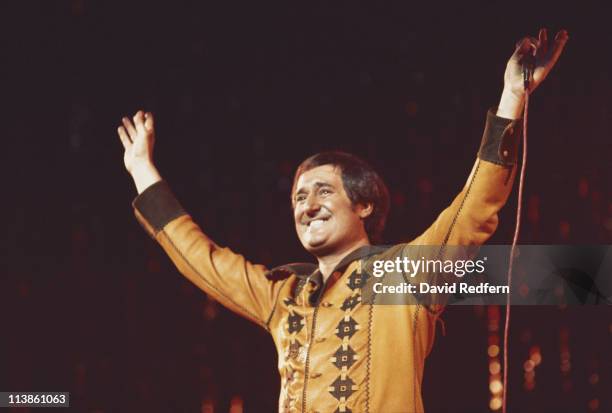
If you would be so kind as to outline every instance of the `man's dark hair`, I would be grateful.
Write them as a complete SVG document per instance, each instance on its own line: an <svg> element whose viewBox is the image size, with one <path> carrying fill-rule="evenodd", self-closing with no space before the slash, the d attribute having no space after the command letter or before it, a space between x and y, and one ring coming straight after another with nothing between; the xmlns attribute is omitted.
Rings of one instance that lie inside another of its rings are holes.
<svg viewBox="0 0 612 413"><path fill-rule="evenodd" d="M388 190L384 182L372 167L363 160L354 155L339 151L329 151L316 154L303 161L298 167L294 176L292 188L292 195L295 190L298 178L305 172L319 166L330 165L340 168L344 189L353 205L361 204L365 205L372 203L373 211L364 221L364 226L370 242L377 243L382 241L382 235L385 225L390 203Z"/></svg>

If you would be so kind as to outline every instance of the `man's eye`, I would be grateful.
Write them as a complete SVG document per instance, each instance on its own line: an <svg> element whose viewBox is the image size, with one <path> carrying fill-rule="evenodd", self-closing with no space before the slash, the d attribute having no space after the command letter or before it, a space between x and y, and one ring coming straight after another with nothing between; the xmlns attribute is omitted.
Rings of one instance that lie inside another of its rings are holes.
<svg viewBox="0 0 612 413"><path fill-rule="evenodd" d="M322 195L328 195L332 193L332 191L328 189L321 189L319 193Z"/></svg>
<svg viewBox="0 0 612 413"><path fill-rule="evenodd" d="M299 195L295 197L295 201L297 202L301 202L305 200L306 197L303 195Z"/></svg>

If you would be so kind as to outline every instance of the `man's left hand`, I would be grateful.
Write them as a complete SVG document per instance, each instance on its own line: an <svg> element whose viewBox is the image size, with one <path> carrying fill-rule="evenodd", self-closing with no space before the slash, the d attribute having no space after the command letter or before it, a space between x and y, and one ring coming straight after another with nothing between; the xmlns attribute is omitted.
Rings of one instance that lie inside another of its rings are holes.
<svg viewBox="0 0 612 413"><path fill-rule="evenodd" d="M538 38L526 37L519 41L515 51L509 60L507 64L504 76L504 89L498 110L498 116L514 119L520 117L523 105L525 93L523 77L523 65L524 61L530 54L534 56L534 61L533 74L529 82L529 93L532 93L547 76L556 63L562 52L568 39L567 31L563 30L559 31L556 35L553 43L549 46L547 31L546 29L540 29Z"/></svg>

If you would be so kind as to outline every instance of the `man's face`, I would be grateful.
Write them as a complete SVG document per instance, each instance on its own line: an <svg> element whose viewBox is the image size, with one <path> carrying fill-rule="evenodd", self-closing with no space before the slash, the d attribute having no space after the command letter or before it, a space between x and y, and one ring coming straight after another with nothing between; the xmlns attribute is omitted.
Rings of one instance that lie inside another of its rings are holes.
<svg viewBox="0 0 612 413"><path fill-rule="evenodd" d="M362 219L368 216L371 212L371 208L360 205L353 206L344 189L340 169L331 165L323 165L306 171L298 178L293 195L294 217L297 234L304 248L315 256L327 255L342 251L367 238Z"/></svg>

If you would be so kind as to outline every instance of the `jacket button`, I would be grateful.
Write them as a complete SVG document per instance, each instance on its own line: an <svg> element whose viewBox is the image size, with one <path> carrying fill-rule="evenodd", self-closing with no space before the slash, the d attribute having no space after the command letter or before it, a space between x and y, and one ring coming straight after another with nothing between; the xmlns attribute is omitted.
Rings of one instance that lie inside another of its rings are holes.
<svg viewBox="0 0 612 413"><path fill-rule="evenodd" d="M324 337L317 337L315 340L316 343L321 343L325 341L327 339Z"/></svg>
<svg viewBox="0 0 612 413"><path fill-rule="evenodd" d="M328 308L333 306L333 304L329 302L326 301L322 303L322 306Z"/></svg>
<svg viewBox="0 0 612 413"><path fill-rule="evenodd" d="M318 378L322 376L322 373L317 373L319 372L315 373L314 373L310 375L310 378L314 379Z"/></svg>
<svg viewBox="0 0 612 413"><path fill-rule="evenodd" d="M508 156L508 151L506 150L503 151L503 156L506 157Z"/></svg>

